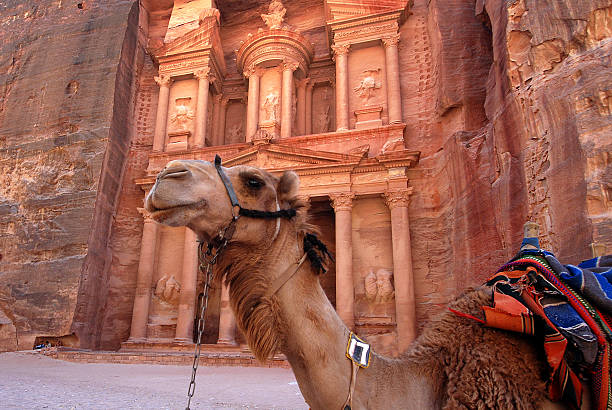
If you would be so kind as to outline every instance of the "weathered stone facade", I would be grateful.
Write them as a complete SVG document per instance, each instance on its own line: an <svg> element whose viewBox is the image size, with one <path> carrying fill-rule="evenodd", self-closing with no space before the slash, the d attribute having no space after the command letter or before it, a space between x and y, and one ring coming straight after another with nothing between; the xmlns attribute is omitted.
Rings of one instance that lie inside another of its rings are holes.
<svg viewBox="0 0 612 410"><path fill-rule="evenodd" d="M310 200L313 218L337 259L321 283L344 322L372 341L378 351L397 354L418 332L420 325L466 286L477 284L515 252L526 219L540 223L545 246L570 263L591 256L590 244L611 251L611 106L612 11L610 0L563 0L556 7L533 0L505 2L482 0L289 1L257 0L218 2L212 0L74 1L62 0L29 7L13 0L1 17L2 56L11 56L0 62L0 222L0 350L29 349L37 336L67 337L63 341L92 349L182 348L191 342L197 295L202 285L196 274L195 240L188 230L155 225L139 207L157 172L172 158L212 159L217 152L227 164L251 164L276 172L294 168L301 177L302 194ZM218 285L212 291L205 343L240 344L227 303L227 290Z"/></svg>

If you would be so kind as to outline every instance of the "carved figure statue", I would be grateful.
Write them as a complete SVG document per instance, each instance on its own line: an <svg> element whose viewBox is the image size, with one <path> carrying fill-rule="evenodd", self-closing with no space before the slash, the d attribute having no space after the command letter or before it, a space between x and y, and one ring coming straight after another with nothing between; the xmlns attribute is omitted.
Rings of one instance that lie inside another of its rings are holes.
<svg viewBox="0 0 612 410"><path fill-rule="evenodd" d="M364 279L365 291L366 299L371 302L375 301L378 292L377 283L377 279L375 274L371 268L369 272Z"/></svg>
<svg viewBox="0 0 612 410"><path fill-rule="evenodd" d="M229 139L232 143L237 142L242 140L244 135L243 128L242 124L239 123L234 125L229 129L229 136L228 134Z"/></svg>
<svg viewBox="0 0 612 410"><path fill-rule="evenodd" d="M330 112L330 108L331 108L328 104L320 113L317 120L318 128L318 132L320 133L324 133L329 131L331 123Z"/></svg>
<svg viewBox="0 0 612 410"><path fill-rule="evenodd" d="M365 278L365 292L367 301L379 303L392 301L394 297L394 288L391 280L392 276L392 272L385 269L379 269L375 274L372 269Z"/></svg>
<svg viewBox="0 0 612 410"><path fill-rule="evenodd" d="M216 279L225 281L229 289L230 303L239 327L256 357L261 361L280 351L285 355L292 368L304 399L311 409L340 409L348 395L352 376L351 365L346 356L347 342L350 332L326 296L319 279L321 261L326 259L313 248L295 275L289 276L277 292L269 287L303 257L305 238L314 231L307 217L307 207L298 196L299 178L295 172L287 171L278 176L250 166L238 165L223 169L233 185L238 201L254 210L271 210L270 204L278 203L281 209L294 209L297 215L289 219L262 219L244 216L238 221L238 228L217 260ZM493 306L492 288L485 286L468 290L448 305L462 316L444 309L420 331L420 335L399 358L387 358L373 351L370 366L357 372L350 406L354 409L424 409L456 408L535 409L553 405L546 398L547 392L545 370L548 365L540 347L528 336L489 328L467 316L482 318L482 306ZM171 226L189 226L200 238L215 238L232 213L226 190L213 164L198 160L174 160L159 175L145 202L145 208L156 222ZM187 172L190 178L176 178ZM252 185L253 180L259 181L256 189Z"/></svg>
<svg viewBox="0 0 612 410"><path fill-rule="evenodd" d="M191 98L176 98L176 105L175 110L170 119L170 120L176 130L187 130L189 126L195 115L193 111L190 106Z"/></svg>
<svg viewBox="0 0 612 410"><path fill-rule="evenodd" d="M180 291L180 286L179 282L175 279L174 275L169 276L165 275L157 282L154 294L158 297L165 302L169 303L173 303L177 302L179 297Z"/></svg>
<svg viewBox="0 0 612 410"><path fill-rule="evenodd" d="M370 99L376 91L382 87L382 83L378 79L380 68L374 69L364 70L365 75L357 87L353 88L355 92L368 103Z"/></svg>
<svg viewBox="0 0 612 410"><path fill-rule="evenodd" d="M392 281L392 272L385 269L380 269L376 272L377 296L377 302L388 302L393 300L394 296L394 289Z"/></svg>
<svg viewBox="0 0 612 410"><path fill-rule="evenodd" d="M277 122L279 115L278 110L279 112L279 97L276 93L269 93L264 101L262 108L264 112L264 121L268 121Z"/></svg>
<svg viewBox="0 0 612 410"><path fill-rule="evenodd" d="M270 4L268 10L268 14L262 14L261 16L264 22L269 29L281 29L283 26L284 18L286 13L286 9L280 0L273 0Z"/></svg>

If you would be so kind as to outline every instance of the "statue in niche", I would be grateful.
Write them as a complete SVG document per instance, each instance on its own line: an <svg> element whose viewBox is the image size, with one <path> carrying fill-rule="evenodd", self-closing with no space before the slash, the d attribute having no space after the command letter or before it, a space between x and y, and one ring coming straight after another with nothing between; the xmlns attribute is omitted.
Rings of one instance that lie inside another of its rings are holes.
<svg viewBox="0 0 612 410"><path fill-rule="evenodd" d="M264 22L269 29L279 29L283 28L284 17L286 13L286 9L280 0L272 0L269 6L268 10L268 14L262 14L261 16Z"/></svg>
<svg viewBox="0 0 612 410"><path fill-rule="evenodd" d="M354 88L354 90L363 100L364 98L366 104L368 104L370 99L374 95L376 91L382 87L382 84L378 78L380 72L380 68L372 69L364 70L365 75L357 87Z"/></svg>
<svg viewBox="0 0 612 410"><path fill-rule="evenodd" d="M191 97L176 98L176 105L175 110L170 119L174 129L178 131L184 131L188 130L190 124L194 117L195 117L194 112L191 108Z"/></svg>
<svg viewBox="0 0 612 410"><path fill-rule="evenodd" d="M243 128L242 124L235 124L228 130L228 134L229 140L232 143L239 142L244 140L244 135Z"/></svg>
<svg viewBox="0 0 612 410"><path fill-rule="evenodd" d="M319 133L325 133L329 131L331 123L330 112L330 105L326 105L325 107L320 113L317 120L318 130Z"/></svg>
<svg viewBox="0 0 612 410"><path fill-rule="evenodd" d="M279 112L279 96L274 93L269 93L265 100L262 107L264 112L264 121L278 122Z"/></svg>
<svg viewBox="0 0 612 410"><path fill-rule="evenodd" d="M380 303L389 302L393 300L394 296L394 290L392 282L392 272L385 269L379 269L375 274L372 269L365 278L365 291L366 299L371 302Z"/></svg>
<svg viewBox="0 0 612 410"><path fill-rule="evenodd" d="M169 276L165 275L157 282L154 294L158 297L163 301L167 303L175 303L178 301L180 292L180 285L173 275Z"/></svg>

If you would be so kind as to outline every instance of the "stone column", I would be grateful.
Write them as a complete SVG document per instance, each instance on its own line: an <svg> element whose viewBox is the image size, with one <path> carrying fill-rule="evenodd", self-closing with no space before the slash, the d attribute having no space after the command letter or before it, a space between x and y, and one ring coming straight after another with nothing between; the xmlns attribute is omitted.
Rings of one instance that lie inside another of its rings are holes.
<svg viewBox="0 0 612 410"><path fill-rule="evenodd" d="M235 333L236 325L235 318L230 306L229 289L224 282L222 286L219 326L219 337L217 343L220 344L224 344L235 345Z"/></svg>
<svg viewBox="0 0 612 410"><path fill-rule="evenodd" d="M298 65L292 62L285 62L282 67L282 90L281 113L281 138L286 138L291 137L293 120L293 89L294 85L293 80L293 72L297 69Z"/></svg>
<svg viewBox="0 0 612 410"><path fill-rule="evenodd" d="M128 342L141 342L145 341L147 334L146 326L148 321L149 306L151 297L156 245L159 225L152 219L147 211L142 208L138 208L138 210L144 218L144 222L137 278L136 288L130 332L130 334Z"/></svg>
<svg viewBox="0 0 612 410"><path fill-rule="evenodd" d="M153 151L163 151L166 140L168 110L170 87L172 80L169 75L161 74L153 78L160 87L154 135L153 147Z"/></svg>
<svg viewBox="0 0 612 410"><path fill-rule="evenodd" d="M297 121L298 135L305 135L306 131L306 88L309 81L308 79L304 79L297 82Z"/></svg>
<svg viewBox="0 0 612 410"><path fill-rule="evenodd" d="M412 189L408 189L388 191L383 195L391 213L394 277L396 313L398 340L398 347L400 352L404 351L416 337L416 303L414 289L414 280L412 264L410 236L408 211L409 199Z"/></svg>
<svg viewBox="0 0 612 410"><path fill-rule="evenodd" d="M386 69L387 81L388 105L389 119L389 123L394 124L403 122L402 117L401 97L400 86L398 45L400 37L398 33L394 36L382 39L385 50Z"/></svg>
<svg viewBox="0 0 612 410"><path fill-rule="evenodd" d="M257 67L253 66L246 71L245 74L249 79L249 84L247 105L247 108L246 142L251 141L258 128L259 113L260 73Z"/></svg>
<svg viewBox="0 0 612 410"><path fill-rule="evenodd" d="M206 139L208 112L207 114L210 82L212 80L209 67L204 68L196 71L194 75L198 80L198 90L196 110L194 144L197 149L205 146Z"/></svg>
<svg viewBox="0 0 612 410"><path fill-rule="evenodd" d="M306 91L305 112L305 135L309 135L312 134L312 101L313 91L314 85L312 81L309 81L307 85Z"/></svg>
<svg viewBox="0 0 612 410"><path fill-rule="evenodd" d="M227 111L227 107L229 102L229 98L223 98L221 101L219 119L217 126L217 145L225 145L225 131Z"/></svg>
<svg viewBox="0 0 612 410"><path fill-rule="evenodd" d="M221 109L222 95L218 94L214 96L213 118L212 131L213 137L212 135L211 142L214 147L215 146L219 145L219 126Z"/></svg>
<svg viewBox="0 0 612 410"><path fill-rule="evenodd" d="M178 316L175 336L175 340L179 342L193 342L193 327L195 315L198 265L198 247L196 234L190 228L185 228L183 262L183 266L181 278L181 286L178 310Z"/></svg>
<svg viewBox="0 0 612 410"><path fill-rule="evenodd" d="M348 55L350 44L346 44L342 45L333 45L332 47L336 64L336 113L337 131L345 131L349 129L349 98L348 75Z"/></svg>
<svg viewBox="0 0 612 410"><path fill-rule="evenodd" d="M349 329L353 329L354 325L354 290L352 266L352 201L355 196L352 192L332 194L330 196L335 213L336 247L336 309L338 314Z"/></svg>

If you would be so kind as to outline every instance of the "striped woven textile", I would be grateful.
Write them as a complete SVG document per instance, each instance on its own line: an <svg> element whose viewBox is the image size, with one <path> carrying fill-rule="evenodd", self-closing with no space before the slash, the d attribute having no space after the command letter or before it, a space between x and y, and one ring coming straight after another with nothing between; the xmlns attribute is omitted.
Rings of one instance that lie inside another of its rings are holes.
<svg viewBox="0 0 612 410"><path fill-rule="evenodd" d="M494 307L484 306L485 322L487 326L538 336L542 339L550 370L547 386L549 396L552 401L563 401L578 409L582 401L582 379L591 381L594 409L612 409L611 360L612 326L612 268L601 265L601 260L595 262L591 260L577 266L563 265L549 252L537 250L523 251L512 260L503 266L485 283L493 288ZM603 260L612 262L611 258Z"/></svg>

